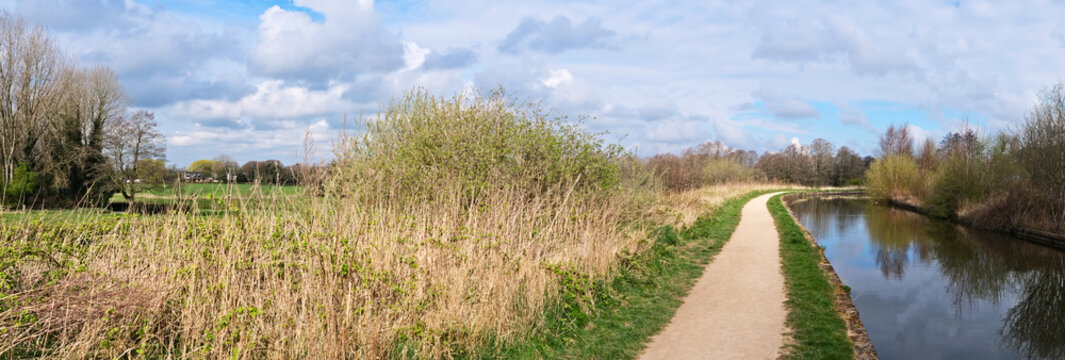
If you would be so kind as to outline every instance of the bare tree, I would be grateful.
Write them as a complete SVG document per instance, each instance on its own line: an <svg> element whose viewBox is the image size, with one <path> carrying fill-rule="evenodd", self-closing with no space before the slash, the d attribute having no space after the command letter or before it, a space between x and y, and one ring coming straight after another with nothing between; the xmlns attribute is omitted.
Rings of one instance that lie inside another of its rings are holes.
<svg viewBox="0 0 1065 360"><path fill-rule="evenodd" d="M1019 131L1021 146L1019 153L1020 162L1030 175L1032 183L1042 194L1058 223L1065 223L1065 83L1059 83L1043 92L1041 102L1026 116L1024 124Z"/></svg>
<svg viewBox="0 0 1065 360"><path fill-rule="evenodd" d="M931 138L926 138L924 144L921 146L918 157L918 163L922 171L928 172L936 169L938 158L937 152L939 151L935 141Z"/></svg>
<svg viewBox="0 0 1065 360"><path fill-rule="evenodd" d="M909 132L908 125L904 125L899 126L891 125L879 139L880 151L880 156L891 155L896 155L913 156L913 140Z"/></svg>
<svg viewBox="0 0 1065 360"><path fill-rule="evenodd" d="M832 181L834 167L834 154L835 150L834 145L822 138L817 138L810 144L810 153L813 169L813 184L819 186L829 185Z"/></svg>
<svg viewBox="0 0 1065 360"><path fill-rule="evenodd" d="M18 164L32 162L34 149L41 145L41 137L46 131L46 115L58 104L59 80L64 64L58 50L41 26L28 26L22 18L5 12L0 12L0 185L6 190L7 185L13 178Z"/></svg>
<svg viewBox="0 0 1065 360"><path fill-rule="evenodd" d="M121 117L107 125L104 150L110 161L113 177L123 196L132 204L135 200L137 186L136 181L137 169L141 159L162 158L165 152L165 137L157 131L153 113L141 110L129 116Z"/></svg>

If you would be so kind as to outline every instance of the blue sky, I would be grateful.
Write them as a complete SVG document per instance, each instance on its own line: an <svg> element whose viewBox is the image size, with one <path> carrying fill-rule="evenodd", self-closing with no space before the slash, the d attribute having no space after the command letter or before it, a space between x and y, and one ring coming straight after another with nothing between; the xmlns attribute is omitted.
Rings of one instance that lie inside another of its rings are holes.
<svg viewBox="0 0 1065 360"><path fill-rule="evenodd" d="M385 103L412 88L423 87L441 96L504 87L510 95L537 101L569 118L590 117L585 124L645 156L661 152L677 152L706 140L720 140L733 147L766 151L782 149L794 139L807 144L817 136L867 155L875 151L876 135L891 124L908 123L921 140L972 125L988 133L1018 125L1043 88L1059 81L1065 73L1065 26L1058 21L1065 8L1061 1L890 1L846 2L797 0L786 2L708 1L569 1L515 2L480 0L405 1L269 0L69 0L47 1L0 0L0 7L47 27L63 50L84 65L106 65L116 71L130 98L131 108L154 111L168 140L167 160L182 167L195 160L227 154L239 161L277 159L289 164L302 159L303 137L309 130L324 158L345 118L374 113Z"/></svg>

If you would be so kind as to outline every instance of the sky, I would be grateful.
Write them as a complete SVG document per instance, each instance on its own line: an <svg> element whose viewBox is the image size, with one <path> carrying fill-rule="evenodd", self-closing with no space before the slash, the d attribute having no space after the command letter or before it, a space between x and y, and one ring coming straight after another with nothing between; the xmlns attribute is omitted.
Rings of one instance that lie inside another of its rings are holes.
<svg viewBox="0 0 1065 360"><path fill-rule="evenodd" d="M105 65L116 72L134 108L153 111L167 140L167 162L180 166L225 154L239 161L277 159L289 164L305 160L305 139L312 139L317 149L310 157L331 158L332 141L348 120L373 115L403 93L419 87L441 97L503 88L514 99L539 102L555 115L584 120L584 126L643 156L671 152L716 139L732 147L762 151L776 151L796 140L805 144L819 137L868 155L876 151L877 135L889 126L907 124L920 142L971 126L987 134L1016 128L1044 89L1065 77L1065 1L782 1L542 1L452 0L426 1L308 0L0 0L0 8L47 28L63 51L84 66Z"/></svg>

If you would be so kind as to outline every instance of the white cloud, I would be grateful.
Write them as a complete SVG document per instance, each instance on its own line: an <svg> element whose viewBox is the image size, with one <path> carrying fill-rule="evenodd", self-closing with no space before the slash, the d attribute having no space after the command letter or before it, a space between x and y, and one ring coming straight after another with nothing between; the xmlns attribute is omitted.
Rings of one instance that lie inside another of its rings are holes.
<svg viewBox="0 0 1065 360"><path fill-rule="evenodd" d="M322 13L325 19L322 23L315 21L305 11L287 10L274 6L266 10L260 17L258 44L252 54L251 63L256 70L266 75L317 81L348 79L366 72L389 72L401 68L404 64L404 49L399 36L383 27L371 2L362 0L352 7L348 1L336 0L302 0L294 3Z"/></svg>
<svg viewBox="0 0 1065 360"><path fill-rule="evenodd" d="M338 133L338 129L331 127L326 119L318 119L307 122L286 122L284 126L273 129L250 129L206 128L198 125L188 130L177 131L168 137L168 144L173 151L179 152L188 160L212 158L220 154L230 155L242 161L255 160L277 159L288 165L306 160L319 161L329 152L329 148L320 149L335 139ZM305 140L309 140L320 148L310 154L304 154L304 150L313 150L303 148Z"/></svg>
<svg viewBox="0 0 1065 360"><path fill-rule="evenodd" d="M354 108L353 104L343 98L349 86L345 84L334 84L325 90L318 91L296 86L284 86L281 80L271 80L259 84L255 92L236 101L210 100L195 100L182 102L174 105L173 110L177 115L195 120L236 119L245 118L264 119L294 119L326 114L340 113Z"/></svg>
<svg viewBox="0 0 1065 360"><path fill-rule="evenodd" d="M555 89L573 82L574 78L572 74L569 70L565 69L557 69L549 72L547 76L541 79L541 82L544 86Z"/></svg>
<svg viewBox="0 0 1065 360"><path fill-rule="evenodd" d="M427 55L431 53L431 50L422 48L413 42L403 42L404 50L404 56L403 54L404 64L403 71L410 71L421 67L425 63Z"/></svg>

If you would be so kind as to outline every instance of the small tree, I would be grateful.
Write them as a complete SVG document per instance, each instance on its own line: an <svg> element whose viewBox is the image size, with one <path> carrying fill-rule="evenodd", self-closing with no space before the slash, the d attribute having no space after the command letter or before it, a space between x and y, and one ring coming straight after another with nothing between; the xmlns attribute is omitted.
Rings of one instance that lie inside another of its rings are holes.
<svg viewBox="0 0 1065 360"><path fill-rule="evenodd" d="M123 116L108 124L105 133L105 152L110 162L114 183L121 192L124 198L132 204L135 200L138 185L137 181L138 171L143 159L160 158L164 157L165 151L165 138L157 129L157 124L153 113L141 110L129 116Z"/></svg>

